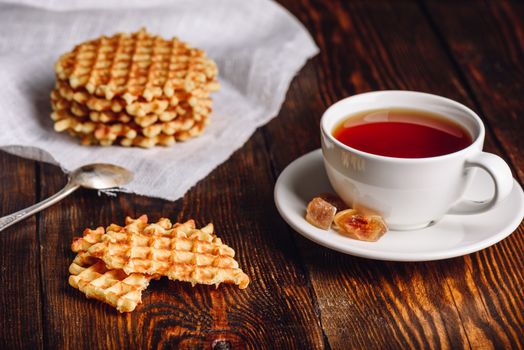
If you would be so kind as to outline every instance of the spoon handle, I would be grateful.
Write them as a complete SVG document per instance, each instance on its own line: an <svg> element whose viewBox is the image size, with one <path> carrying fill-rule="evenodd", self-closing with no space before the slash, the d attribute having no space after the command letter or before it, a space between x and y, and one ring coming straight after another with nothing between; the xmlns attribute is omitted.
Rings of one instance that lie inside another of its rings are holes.
<svg viewBox="0 0 524 350"><path fill-rule="evenodd" d="M76 184L68 183L65 187L58 192L52 196L36 204L9 215L0 218L0 231L10 226L15 223L20 221L50 206L56 203L70 194L74 191L80 187Z"/></svg>

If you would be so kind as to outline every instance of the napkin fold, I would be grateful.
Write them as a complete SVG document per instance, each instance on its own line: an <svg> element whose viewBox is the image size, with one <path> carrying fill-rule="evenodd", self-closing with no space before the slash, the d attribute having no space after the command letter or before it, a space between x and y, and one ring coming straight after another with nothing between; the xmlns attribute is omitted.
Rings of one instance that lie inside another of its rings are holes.
<svg viewBox="0 0 524 350"><path fill-rule="evenodd" d="M256 129L277 115L293 77L308 59L318 52L315 43L298 20L276 3L266 0L244 0L138 1L96 0L62 2L29 0L15 1L0 0L0 145L0 149L24 157L59 165L65 171L70 171L84 164L102 162L122 165L135 173L135 179L121 190L128 192L171 200L178 198L243 145ZM54 63L61 54L72 49L75 44L105 34L135 31L142 27L167 38L175 36L197 48L202 48L218 65L221 90L213 95L213 113L210 118L210 124L201 136L168 148L141 149L137 148L82 146L76 138L55 132L51 121L49 96L54 84Z"/></svg>

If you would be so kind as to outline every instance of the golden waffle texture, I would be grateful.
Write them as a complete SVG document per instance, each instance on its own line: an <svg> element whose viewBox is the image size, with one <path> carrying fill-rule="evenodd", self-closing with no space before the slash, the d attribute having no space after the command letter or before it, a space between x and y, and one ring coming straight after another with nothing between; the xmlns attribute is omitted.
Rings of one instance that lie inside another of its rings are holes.
<svg viewBox="0 0 524 350"><path fill-rule="evenodd" d="M126 218L125 226L112 224L105 229L101 226L95 230L85 229L82 237L74 239L71 247L74 252L78 253L70 267L69 283L91 298L95 298L116 307L120 312L131 312L141 301L141 292L147 288L151 279L166 276L170 279L198 284L218 285L222 283L230 283L238 285L241 290L249 285L249 278L239 267L234 257L235 251L224 243L214 234L213 225L209 224L203 228L197 229L193 220L172 224L169 219L161 218L157 223L148 223L148 217L144 215L136 219Z"/></svg>
<svg viewBox="0 0 524 350"><path fill-rule="evenodd" d="M90 254L103 260L109 268L122 270L127 273L158 274L176 280L189 282L193 285L198 284L218 285L222 283L234 283L242 289L247 287L249 280L248 276L239 268L234 256L234 251L213 234L213 225L209 224L201 229L196 229L194 221L190 220L182 224L172 225L168 219L162 219L158 222L151 224L144 223L140 224L133 223L124 227L113 225L107 230L100 243L96 243L87 250Z"/></svg>
<svg viewBox="0 0 524 350"><path fill-rule="evenodd" d="M83 144L113 145L151 147L157 145L169 146L200 134L208 123L212 103L210 93L219 89L217 78L218 70L216 64L201 50L193 48L176 38L168 40L150 34L143 30L130 34L119 33L110 37L102 37L79 44L71 51L61 56L55 65L56 85L51 94L52 117L56 131L69 133L80 138Z"/></svg>
<svg viewBox="0 0 524 350"><path fill-rule="evenodd" d="M131 312L136 308L137 304L141 302L141 292L146 289L152 277L141 274L132 274L128 275L121 270L117 269L111 270L106 267L104 262L91 256L87 253L80 253L75 258L69 269L71 275L69 278L69 284L73 287L78 289L82 292L89 298L94 298L109 304L121 312Z"/></svg>
<svg viewBox="0 0 524 350"><path fill-rule="evenodd" d="M138 274L126 274L122 269L108 269L103 261L90 255L87 250L91 245L100 242L105 231L103 227L99 227L95 230L88 229L84 230L83 237L74 239L71 247L73 251L78 253L69 268L70 275L69 280L69 284L83 293L89 298L94 298L115 307L119 312L132 312L141 301L141 297L142 291L146 289L151 279L159 276L154 276Z"/></svg>

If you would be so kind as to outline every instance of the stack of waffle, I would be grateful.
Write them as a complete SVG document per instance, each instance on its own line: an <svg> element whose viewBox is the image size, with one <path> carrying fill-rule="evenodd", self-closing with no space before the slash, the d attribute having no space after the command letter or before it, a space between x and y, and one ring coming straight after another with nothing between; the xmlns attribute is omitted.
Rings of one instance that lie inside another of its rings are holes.
<svg viewBox="0 0 524 350"><path fill-rule="evenodd" d="M71 51L61 56L56 64L56 85L51 94L54 127L57 132L67 131L72 135L80 137L83 144L89 144L149 147L157 145L167 146L200 134L206 125L211 111L211 92L218 90L217 65L202 52L175 38L168 40L148 34L145 30L130 34L117 34L110 37L102 37L79 44Z"/></svg>
<svg viewBox="0 0 524 350"><path fill-rule="evenodd" d="M131 312L141 301L141 292L147 288L151 279L157 279L164 275L173 280L185 281L194 284L213 284L217 286L221 283L233 283L244 289L249 283L249 277L239 268L234 256L234 251L213 234L213 226L210 224L201 229L196 229L193 220L172 225L169 219L163 218L156 223L148 224L147 216L143 215L137 219L126 218L126 227L112 224L105 230L101 226L95 230L88 229L84 230L83 237L74 239L72 249L77 255L70 267L69 284L84 293L87 297L98 299L111 305L121 312Z"/></svg>

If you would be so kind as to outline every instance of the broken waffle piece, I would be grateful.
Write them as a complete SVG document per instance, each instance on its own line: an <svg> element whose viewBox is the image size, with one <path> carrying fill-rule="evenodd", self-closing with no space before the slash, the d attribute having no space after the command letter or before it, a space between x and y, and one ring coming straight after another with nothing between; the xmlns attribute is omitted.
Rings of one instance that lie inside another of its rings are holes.
<svg viewBox="0 0 524 350"><path fill-rule="evenodd" d="M103 227L99 227L94 230L87 228L83 231L83 236L74 238L71 246L71 250L76 253L83 252L87 251L88 248L94 244L100 242L105 231Z"/></svg>
<svg viewBox="0 0 524 350"><path fill-rule="evenodd" d="M120 312L132 312L141 301L142 291L146 289L150 281L154 276L139 274L126 274L123 270L117 269L108 269L103 261L92 256L86 252L81 252L75 258L69 269L70 275L69 280L69 284L83 293L89 298L93 298L106 303L114 307Z"/></svg>
<svg viewBox="0 0 524 350"><path fill-rule="evenodd" d="M336 206L332 205L327 201L320 197L314 197L309 203L306 210L306 220L311 224L317 227L325 230L329 229L334 219L337 210Z"/></svg>
<svg viewBox="0 0 524 350"><path fill-rule="evenodd" d="M222 283L232 283L238 285L240 289L246 288L249 283L249 278L239 267L238 263L234 258L234 250L223 243L214 233L213 225L209 224L201 229L196 229L193 220L172 225L168 219L161 219L158 223L147 224L147 216L144 222L130 222L126 220L126 227L113 225L108 228L102 238L102 242L93 245L88 249L88 253L103 260L109 269L121 269L128 274L139 273L147 275L162 275L174 280L189 282L193 285L198 284L218 285Z"/></svg>
<svg viewBox="0 0 524 350"><path fill-rule="evenodd" d="M70 247L77 255L69 268L69 284L83 293L89 298L94 298L111 305L121 312L132 312L141 301L142 292L146 289L152 279L159 279L163 274L172 279L204 284L235 283L241 288L246 288L249 283L249 277L238 267L238 263L233 259L234 251L215 236L211 224L201 229L196 229L194 221L190 220L172 225L169 219L161 218L157 223L149 223L146 214L136 219L126 217L125 226L112 224L106 228L84 229L82 237L75 238ZM126 252L130 255L127 259L121 252Z"/></svg>
<svg viewBox="0 0 524 350"><path fill-rule="evenodd" d="M146 289L151 279L159 277L157 276L149 276L138 274L127 275L123 270L117 269L112 270L108 269L103 261L90 255L87 251L92 245L101 242L105 231L103 227L99 227L94 230L88 228L84 230L82 237L74 238L71 246L71 250L78 253L69 268L70 275L69 280L69 284L83 293L89 298L94 298L115 307L120 312L132 312L141 301L141 297L142 291Z"/></svg>
<svg viewBox="0 0 524 350"><path fill-rule="evenodd" d="M381 217L377 215L373 215L367 216L360 213L353 209L347 209L336 214L334 218L334 226L335 230L344 235L358 240L369 241L376 241L382 237L388 230L387 226Z"/></svg>

